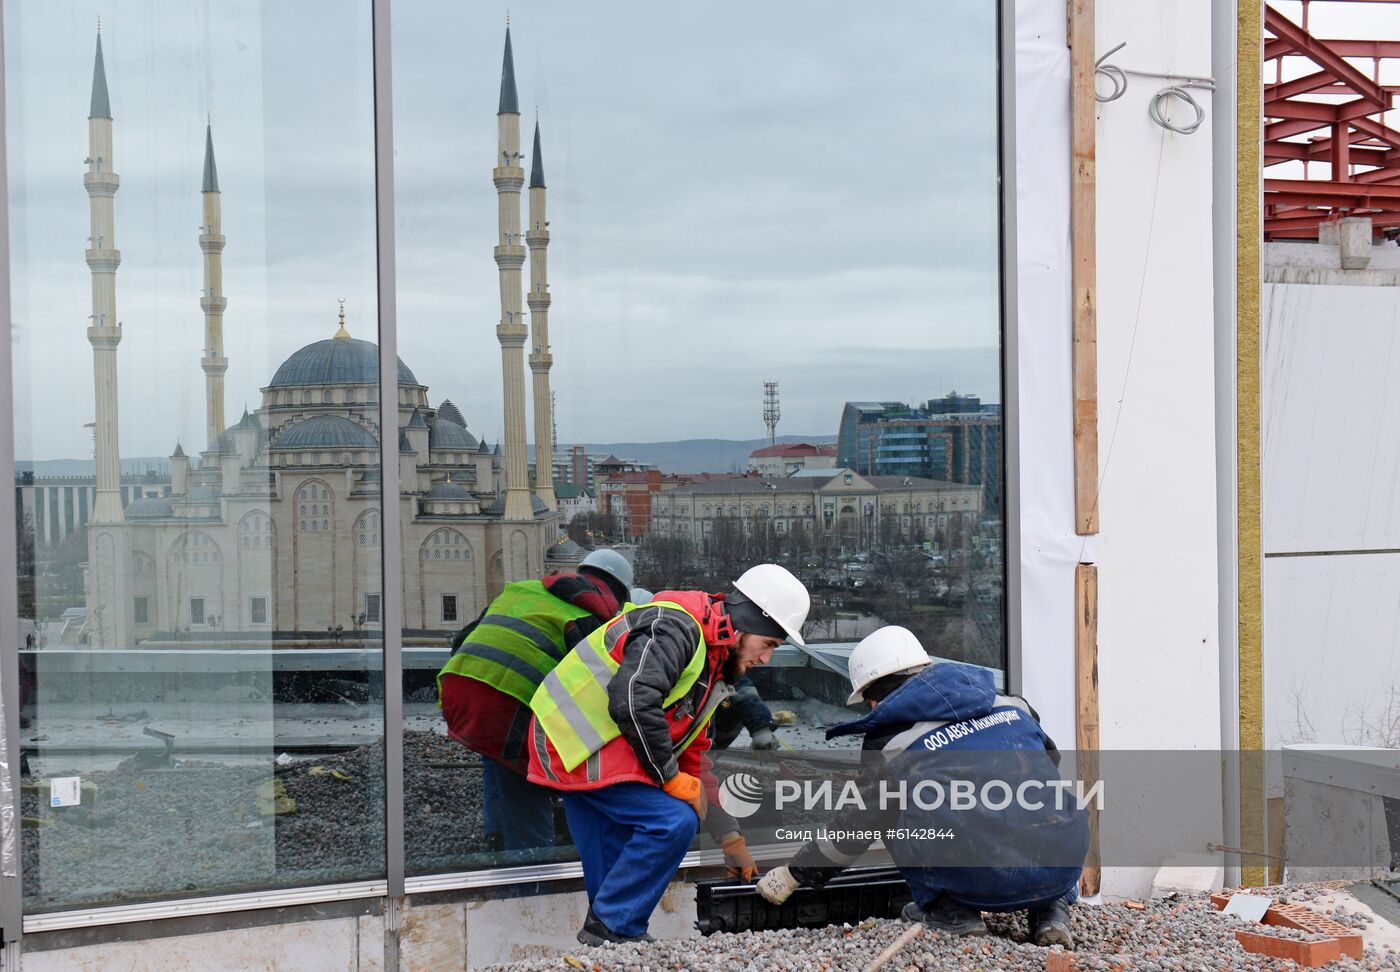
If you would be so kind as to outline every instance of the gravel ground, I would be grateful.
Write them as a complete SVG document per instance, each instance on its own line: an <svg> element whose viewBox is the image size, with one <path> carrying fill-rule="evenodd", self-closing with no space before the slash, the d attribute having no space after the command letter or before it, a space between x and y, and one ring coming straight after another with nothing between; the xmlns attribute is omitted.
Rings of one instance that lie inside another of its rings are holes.
<svg viewBox="0 0 1400 972"><path fill-rule="evenodd" d="M709 936L644 944L573 949L569 954L491 967L498 972L555 972L571 968L600 972L638 972L775 970L781 972L859 972L908 927L904 922L883 920L848 926ZM1236 942L1233 931L1245 924L1214 911L1205 895L1158 899L1139 912L1119 904L1073 908L1073 931L1076 941L1076 967L1081 972L1110 969L1125 964L1136 972L1294 970L1293 962L1248 954ZM909 943L886 967L887 972L918 970L981 970L985 972L1043 972L1048 950L1029 943L1023 914L986 916L991 934L984 938L957 938L930 933ZM1400 955L1368 949L1364 961L1344 959L1326 967L1336 969L1400 969Z"/></svg>

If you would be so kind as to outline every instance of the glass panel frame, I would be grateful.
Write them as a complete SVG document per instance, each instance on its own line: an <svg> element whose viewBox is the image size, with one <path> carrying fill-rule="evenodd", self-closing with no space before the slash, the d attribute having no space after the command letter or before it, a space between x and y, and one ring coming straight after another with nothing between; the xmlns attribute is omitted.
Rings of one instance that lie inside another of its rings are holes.
<svg viewBox="0 0 1400 972"><path fill-rule="evenodd" d="M288 889L265 895L220 895L141 906L80 910L23 918L17 812L10 769L19 767L18 710L19 639L17 577L14 571L0 571L0 704L4 707L0 750L0 850L0 922L8 955L18 952L20 930L35 931L228 911L341 898L427 892L575 878L582 873L577 863L444 874L404 880L403 777L401 692L384 691L385 759L386 881ZM1004 431L1002 458L1005 590L1003 601L1007 684L1012 692L1020 688L1019 435L1015 269L1015 0L998 0L999 149L1001 230L1000 263L1002 396ZM396 386L397 335L394 234L392 69L390 28L392 0L371 0L373 26L380 373L380 386ZM383 676L387 687L403 684L401 562L386 552L402 547L398 517L383 517ZM3 191L0 202L0 388L12 395L11 306L9 196ZM16 492L7 488L0 500L0 549L15 550ZM399 495L397 455L391 436L381 436L382 494ZM4 31L0 22L0 186L8 188L8 144L5 140ZM0 422L0 478L14 482L14 428ZM371 387L366 398L380 406L380 428L397 426L397 401ZM688 854L684 866L719 863L717 851Z"/></svg>

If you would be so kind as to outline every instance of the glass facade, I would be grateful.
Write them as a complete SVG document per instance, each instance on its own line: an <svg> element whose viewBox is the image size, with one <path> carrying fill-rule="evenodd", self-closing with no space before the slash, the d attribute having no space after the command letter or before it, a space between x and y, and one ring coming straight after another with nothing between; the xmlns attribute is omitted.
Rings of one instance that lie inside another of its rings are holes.
<svg viewBox="0 0 1400 972"><path fill-rule="evenodd" d="M557 632L557 651L646 591L724 591L751 564L784 564L811 592L805 649L785 644L716 712L712 747L741 753L767 728L792 749L823 745L822 727L849 716L844 663L856 641L886 623L911 628L931 655L1006 670L1002 499L998 5L945 8L909 4L881 19L838 3L588 9L545 1L513 10L422 0L393 2L391 105L375 104L374 4L234 4L179 10L121 1L5 7L19 602L20 746L24 909L31 914L275 888L393 880L397 821L407 878L578 861L558 797L521 779L529 723L508 693L455 695L439 674L473 622L520 633L525 581L559 596L592 552L611 548L626 566L620 587L590 574L597 601ZM393 183L376 172L376 110L393 115ZM377 278L392 239L394 317L380 320ZM380 344L397 349L396 383L381 380ZM886 421L876 442L860 410L873 403ZM375 223L391 190L392 237Z"/></svg>

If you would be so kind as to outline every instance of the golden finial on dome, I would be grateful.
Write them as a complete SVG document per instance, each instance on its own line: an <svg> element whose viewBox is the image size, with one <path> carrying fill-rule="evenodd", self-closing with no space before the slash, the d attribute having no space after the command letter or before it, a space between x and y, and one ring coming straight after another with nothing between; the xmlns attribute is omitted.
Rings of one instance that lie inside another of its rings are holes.
<svg viewBox="0 0 1400 972"><path fill-rule="evenodd" d="M338 299L339 307L339 326L338 330L334 336L334 339L347 339L351 337L345 327L345 310L344 306L345 302L344 298Z"/></svg>

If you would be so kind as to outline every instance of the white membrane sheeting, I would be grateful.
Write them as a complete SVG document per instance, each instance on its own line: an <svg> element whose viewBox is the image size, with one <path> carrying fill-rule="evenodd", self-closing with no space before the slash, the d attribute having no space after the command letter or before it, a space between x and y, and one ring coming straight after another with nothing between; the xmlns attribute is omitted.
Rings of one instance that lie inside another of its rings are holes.
<svg viewBox="0 0 1400 972"><path fill-rule="evenodd" d="M1021 566L1021 689L1036 707L1048 732L1062 747L1072 747L1075 737L1074 686L1074 572L1083 541L1073 534L1072 399L1070 344L1070 158L1069 65L1064 4L1055 0L1020 0L1016 6L1016 109L1015 155L1018 306L1016 316L1019 368Z"/></svg>
<svg viewBox="0 0 1400 972"><path fill-rule="evenodd" d="M1400 372L1400 287L1336 284L1274 284L1263 289L1263 482L1266 566L1264 586L1266 729L1270 747L1294 742L1395 744L1384 736L1397 711L1386 712L1400 690L1400 437L1400 387L1393 377ZM1336 266L1335 248L1317 247L1315 251Z"/></svg>
<svg viewBox="0 0 1400 972"><path fill-rule="evenodd" d="M1099 570L1100 745L1105 749L1217 749L1220 744L1212 220L1212 147L1209 126L1193 135L1167 134L1147 117L1148 102L1167 83L1134 77L1123 99L1099 106L1097 129L1097 252L1100 535L1086 539L1073 533L1069 56L1063 3L1026 0L1018 4L1016 136L1021 555L1022 687L1062 746L1074 746L1075 564L1096 563ZM1210 3L1112 0L1099 5L1097 28L1100 50L1128 42L1115 60L1125 68L1206 75L1211 65ZM1220 779L1182 780L1200 794L1198 815L1157 836L1166 852L1200 853L1223 832ZM1143 894L1151 884L1150 870L1107 867L1102 888L1108 896ZM1120 791L1116 805L1129 809L1145 795Z"/></svg>
<svg viewBox="0 0 1400 972"><path fill-rule="evenodd" d="M1400 288L1379 286L1265 284L1263 295L1263 466L1265 553L1400 549L1400 382Z"/></svg>

